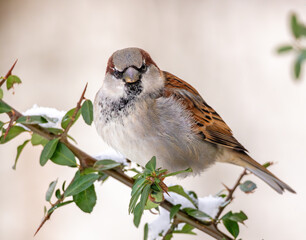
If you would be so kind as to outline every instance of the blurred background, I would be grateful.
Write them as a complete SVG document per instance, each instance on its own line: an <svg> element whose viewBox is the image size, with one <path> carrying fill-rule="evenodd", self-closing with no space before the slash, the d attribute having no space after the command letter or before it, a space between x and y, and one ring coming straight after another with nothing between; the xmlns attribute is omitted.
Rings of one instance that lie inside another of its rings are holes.
<svg viewBox="0 0 306 240"><path fill-rule="evenodd" d="M15 94L5 93L5 100L21 111L31 108L33 104L67 110L75 106L86 83L89 83L86 97L93 100L102 83L108 58L117 49L134 46L147 50L161 69L169 71L193 85L210 105L218 112L232 129L236 137L258 162L276 161L270 170L295 189L298 195L287 193L279 195L256 177L248 176L259 186L254 194L245 194L238 190L231 208L234 212L242 210L250 217L245 226L241 226L241 238L250 240L261 239L301 239L305 234L305 208L306 126L306 75L299 81L294 81L292 75L292 56L279 56L274 52L278 46L291 40L289 24L289 14L295 11L305 23L306 4L304 0L252 1L199 1L158 0L152 1L100 1L77 1L1 0L0 5L0 75L5 75L15 59L19 59L14 73L22 79L23 84L15 88ZM28 136L24 135L0 147L1 164L0 173L0 240L31 239L43 216L45 201L45 192L50 182L58 178L60 183L74 176L74 170L48 162L43 169L39 164L40 147L27 146L22 154L16 171L12 170L17 148ZM34 239L40 240L63 239L143 239L143 225L138 229L133 226L132 215L128 215L130 189L110 178L104 185L96 185L98 200L92 215L84 213L72 204L57 210ZM179 181L186 189L195 190L200 197L216 193L223 188L222 183L232 186L242 171L239 167L223 164L216 164L200 176ZM98 153L107 148L96 133L94 126L90 127L80 120L72 129L71 133L79 143L79 147L92 154ZM178 235L173 239L212 239L204 233L197 231L197 237ZM152 220L156 217L147 212L141 223Z"/></svg>

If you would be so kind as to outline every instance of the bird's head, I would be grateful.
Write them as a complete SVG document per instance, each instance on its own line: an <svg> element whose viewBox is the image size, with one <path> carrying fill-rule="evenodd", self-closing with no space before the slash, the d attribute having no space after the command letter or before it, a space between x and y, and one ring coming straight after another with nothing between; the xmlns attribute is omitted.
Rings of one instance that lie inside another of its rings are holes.
<svg viewBox="0 0 306 240"><path fill-rule="evenodd" d="M142 97L148 95L154 95L160 93L164 85L164 81L160 70L147 52L138 48L126 48L115 52L114 52L108 61L105 77L102 88L103 93L109 98L114 100L122 98L131 98Z"/></svg>

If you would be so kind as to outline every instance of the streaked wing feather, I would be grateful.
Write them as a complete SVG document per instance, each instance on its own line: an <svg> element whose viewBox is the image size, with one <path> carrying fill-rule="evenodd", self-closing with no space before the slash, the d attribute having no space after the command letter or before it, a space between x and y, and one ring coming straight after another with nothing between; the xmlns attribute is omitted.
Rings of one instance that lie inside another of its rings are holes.
<svg viewBox="0 0 306 240"><path fill-rule="evenodd" d="M189 110L194 120L193 130L206 141L210 142L243 152L247 151L234 137L231 130L223 120L216 112L216 111L207 104L196 90L190 85L184 81L173 75L167 72L163 72L165 79L165 86L164 97L175 97L185 105L187 110Z"/></svg>

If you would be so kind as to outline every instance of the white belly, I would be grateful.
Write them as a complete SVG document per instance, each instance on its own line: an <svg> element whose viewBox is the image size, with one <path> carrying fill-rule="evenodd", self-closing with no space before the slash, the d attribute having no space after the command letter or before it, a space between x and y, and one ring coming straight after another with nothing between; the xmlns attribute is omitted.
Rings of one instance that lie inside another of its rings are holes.
<svg viewBox="0 0 306 240"><path fill-rule="evenodd" d="M179 103L170 98L161 98L156 101L151 103L145 102L137 103L132 111L118 119L115 119L104 124L99 119L103 120L103 116L95 115L95 124L98 132L101 136L109 145L129 159L143 166L154 156L156 156L158 167L166 168L170 171L182 170L189 167L193 168L194 173L200 172L215 160L216 148L211 144L201 140L191 131L191 124L188 117Z"/></svg>

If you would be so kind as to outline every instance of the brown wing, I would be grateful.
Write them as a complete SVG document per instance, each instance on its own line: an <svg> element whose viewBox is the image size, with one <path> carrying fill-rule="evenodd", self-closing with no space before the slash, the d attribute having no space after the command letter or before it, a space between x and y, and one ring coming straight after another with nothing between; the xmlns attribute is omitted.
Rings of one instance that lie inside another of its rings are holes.
<svg viewBox="0 0 306 240"><path fill-rule="evenodd" d="M194 120L193 130L205 140L217 144L240 151L247 151L233 136L231 129L227 125L222 119L203 99L196 90L190 85L184 81L173 75L167 72L163 72L166 80L165 85L164 97L174 97L181 101L185 105L187 110L189 110Z"/></svg>

